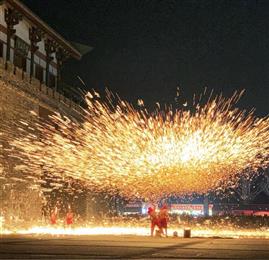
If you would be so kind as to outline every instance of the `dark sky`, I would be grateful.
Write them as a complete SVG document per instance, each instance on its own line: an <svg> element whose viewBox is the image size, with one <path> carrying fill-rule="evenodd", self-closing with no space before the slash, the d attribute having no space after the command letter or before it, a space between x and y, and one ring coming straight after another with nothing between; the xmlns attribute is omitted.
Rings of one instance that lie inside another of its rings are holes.
<svg viewBox="0 0 269 260"><path fill-rule="evenodd" d="M69 62L68 72L72 69L73 80L77 74L83 79L89 88L94 88L100 91L106 86L128 100L134 102L139 98L143 98L146 105L152 105L157 101L173 103L176 92L176 87L179 86L184 95L180 101L184 102L196 93L200 93L206 86L218 93L222 91L227 96L237 89L246 89L246 93L240 103L241 107L250 108L257 107L257 115L265 115L269 113L268 103L269 97L269 0L239 0L231 1L217 0L213 1L197 0L100 0L23 0L24 3L56 30L69 40L76 41L93 46L94 50L88 54L79 62Z"/></svg>

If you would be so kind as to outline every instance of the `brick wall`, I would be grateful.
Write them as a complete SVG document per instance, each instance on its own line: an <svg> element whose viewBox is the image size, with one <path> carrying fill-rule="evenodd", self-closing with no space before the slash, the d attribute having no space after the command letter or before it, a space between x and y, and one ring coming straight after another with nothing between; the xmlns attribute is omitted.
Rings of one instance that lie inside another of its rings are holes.
<svg viewBox="0 0 269 260"><path fill-rule="evenodd" d="M13 140L15 135L19 135L23 133L18 130L18 122L21 120L28 122L30 125L35 123L36 118L29 111L33 111L42 116L51 114L55 111L71 116L76 120L80 120L80 114L81 108L71 101L44 85L40 85L39 81L32 79L30 84L29 76L9 63L6 71L4 61L0 59L0 188L0 215L4 215L6 227L22 224L24 225L36 223L41 220L42 201L44 198L38 186L31 177L24 174L17 168L18 160L15 155L19 151L10 150L9 142Z"/></svg>

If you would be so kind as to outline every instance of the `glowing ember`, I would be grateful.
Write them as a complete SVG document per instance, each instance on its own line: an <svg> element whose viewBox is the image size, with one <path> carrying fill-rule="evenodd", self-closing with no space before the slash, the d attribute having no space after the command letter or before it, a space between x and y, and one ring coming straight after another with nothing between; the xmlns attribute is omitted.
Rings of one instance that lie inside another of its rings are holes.
<svg viewBox="0 0 269 260"><path fill-rule="evenodd" d="M243 93L235 93L229 100L219 96L209 99L205 106L195 102L191 110L174 110L170 108L163 111L159 108L152 114L143 108L136 110L128 103L119 99L115 100L113 94L108 93L106 101L101 101L96 92L87 94L86 99L88 107L85 111L83 124L76 123L65 117L58 115L52 118L53 124L39 124L38 129L40 134L28 134L26 138L18 138L11 144L21 151L21 169L30 174L38 177L41 168L55 176L70 176L77 179L84 180L89 187L97 191L103 190L113 193L118 193L126 197L159 198L166 195L177 194L204 193L223 185L227 184L246 168L255 171L260 167L268 166L269 142L269 118L256 118L251 110L250 114L233 107ZM140 106L144 104L139 101Z"/></svg>
<svg viewBox="0 0 269 260"><path fill-rule="evenodd" d="M131 227L117 226L103 227L99 226L91 227L79 227L71 229L72 228L55 228L43 226L36 226L28 229L8 230L4 230L0 233L5 234L27 234L50 235L130 235L147 236L151 234L149 228L143 227ZM250 230L234 228L232 229L223 228L215 229L205 228L201 227L192 229L192 237L221 237L240 238L244 237L253 238L269 238L269 230L260 230L250 229ZM168 231L168 236L173 236L173 232L177 231L180 238L183 234L183 229L176 227L171 227Z"/></svg>

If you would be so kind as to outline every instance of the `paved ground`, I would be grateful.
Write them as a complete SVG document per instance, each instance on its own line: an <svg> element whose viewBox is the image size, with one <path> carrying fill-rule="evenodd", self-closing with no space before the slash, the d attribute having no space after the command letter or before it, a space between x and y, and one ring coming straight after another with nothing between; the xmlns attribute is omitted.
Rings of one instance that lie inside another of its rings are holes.
<svg viewBox="0 0 269 260"><path fill-rule="evenodd" d="M182 238L156 238L132 236L44 236L40 237L27 235L28 236L2 236L0 242L0 259L94 259L148 259L152 258L165 259L173 258L178 259L269 259L269 239L245 239L195 238L184 239Z"/></svg>

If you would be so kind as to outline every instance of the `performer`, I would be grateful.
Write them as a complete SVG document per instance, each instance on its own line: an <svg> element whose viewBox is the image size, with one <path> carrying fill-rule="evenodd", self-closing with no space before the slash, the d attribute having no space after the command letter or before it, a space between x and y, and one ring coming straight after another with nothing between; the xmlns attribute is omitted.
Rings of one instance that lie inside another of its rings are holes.
<svg viewBox="0 0 269 260"><path fill-rule="evenodd" d="M168 209L166 205L163 205L159 213L159 219L161 228L165 230L165 234L167 238L168 235L167 230L168 219L169 221Z"/></svg>
<svg viewBox="0 0 269 260"><path fill-rule="evenodd" d="M151 221L151 236L155 235L154 234L155 226L157 226L160 232L161 233L162 233L162 229L160 225L159 218L158 220L158 215L156 213L155 209L151 207L148 208L148 213L150 217Z"/></svg>
<svg viewBox="0 0 269 260"><path fill-rule="evenodd" d="M71 210L70 206L69 205L68 211L66 215L66 224L68 225L72 225L74 221L74 216L72 211Z"/></svg>
<svg viewBox="0 0 269 260"><path fill-rule="evenodd" d="M54 210L51 211L50 219L50 223L53 225L57 224L57 218L58 210L57 205Z"/></svg>

